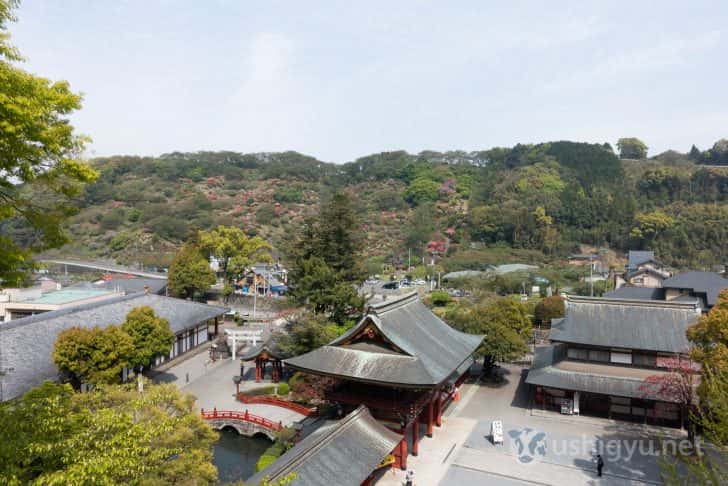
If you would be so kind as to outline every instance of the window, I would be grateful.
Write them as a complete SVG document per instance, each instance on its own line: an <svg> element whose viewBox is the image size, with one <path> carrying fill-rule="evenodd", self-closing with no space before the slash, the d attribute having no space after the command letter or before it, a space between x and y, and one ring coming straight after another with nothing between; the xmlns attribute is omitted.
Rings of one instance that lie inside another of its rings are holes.
<svg viewBox="0 0 728 486"><path fill-rule="evenodd" d="M583 360L587 360L588 358L588 352L586 349L576 348L570 348L572 347L568 348L568 358L570 359Z"/></svg>
<svg viewBox="0 0 728 486"><path fill-rule="evenodd" d="M612 351L610 354L610 362L614 363L625 364L632 364L632 354L628 352L618 352Z"/></svg>
<svg viewBox="0 0 728 486"><path fill-rule="evenodd" d="M588 350L588 358L590 361L609 362L610 360L610 351L594 350Z"/></svg>
<svg viewBox="0 0 728 486"><path fill-rule="evenodd" d="M634 365L650 367L656 367L656 357L655 355L636 353L638 354L633 354L633 363Z"/></svg>

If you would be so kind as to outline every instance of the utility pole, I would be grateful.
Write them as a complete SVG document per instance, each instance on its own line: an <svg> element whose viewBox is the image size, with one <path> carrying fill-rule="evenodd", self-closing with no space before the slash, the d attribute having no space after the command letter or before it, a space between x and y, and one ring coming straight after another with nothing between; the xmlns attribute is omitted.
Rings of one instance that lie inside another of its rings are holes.
<svg viewBox="0 0 728 486"><path fill-rule="evenodd" d="M593 274L593 256L591 253L589 257L590 275L590 296L593 297L594 295Z"/></svg>
<svg viewBox="0 0 728 486"><path fill-rule="evenodd" d="M408 271L410 270L411 266L411 248L408 248Z"/></svg>

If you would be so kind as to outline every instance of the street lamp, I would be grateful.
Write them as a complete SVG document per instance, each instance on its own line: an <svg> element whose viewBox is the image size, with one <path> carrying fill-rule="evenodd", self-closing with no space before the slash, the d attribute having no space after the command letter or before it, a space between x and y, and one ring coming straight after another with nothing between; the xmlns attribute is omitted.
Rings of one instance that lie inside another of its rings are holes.
<svg viewBox="0 0 728 486"><path fill-rule="evenodd" d="M242 377L238 375L235 376L233 376L233 380L236 385L236 398L239 393L240 393L239 388L239 386L242 380Z"/></svg>

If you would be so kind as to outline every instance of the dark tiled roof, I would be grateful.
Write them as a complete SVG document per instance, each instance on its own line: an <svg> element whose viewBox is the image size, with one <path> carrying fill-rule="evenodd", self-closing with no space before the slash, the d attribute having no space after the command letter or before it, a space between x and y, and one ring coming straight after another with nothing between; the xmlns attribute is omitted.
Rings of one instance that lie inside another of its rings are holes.
<svg viewBox="0 0 728 486"><path fill-rule="evenodd" d="M242 353L239 357L241 361L250 361L254 360L264 352L273 358L281 360L289 356L281 350L273 337L272 337L267 340Z"/></svg>
<svg viewBox="0 0 728 486"><path fill-rule="evenodd" d="M645 300L664 300L664 289L660 288L641 287L629 286L624 286L604 294L604 298L622 299Z"/></svg>
<svg viewBox="0 0 728 486"><path fill-rule="evenodd" d="M257 486L266 478L272 483L276 483L293 472L295 476L291 486L359 486L366 479L401 440L401 436L388 429L373 418L367 408L362 405L343 419L324 425L290 449L268 467L245 482Z"/></svg>
<svg viewBox="0 0 728 486"><path fill-rule="evenodd" d="M556 345L536 349L533 363L528 373L526 380L528 384L546 387L624 397L650 399L664 401L675 401L675 397L661 393L658 386L652 385L645 381L661 375L667 375L666 371L590 363L572 362L563 359L566 352L566 345Z"/></svg>
<svg viewBox="0 0 728 486"><path fill-rule="evenodd" d="M287 365L298 369L368 382L409 386L433 386L444 382L470 357L480 344L482 336L467 334L454 329L440 319L421 303L416 292L371 306L366 315L349 331L329 344L306 354L285 361ZM347 341L371 324L397 352L378 350L366 350L350 346Z"/></svg>
<svg viewBox="0 0 728 486"><path fill-rule="evenodd" d="M628 251L628 269L632 270L637 268L640 264L646 263L650 261L655 261L655 255L653 251Z"/></svg>
<svg viewBox="0 0 728 486"><path fill-rule="evenodd" d="M691 271L678 274L663 281L662 284L663 288L684 289L690 289L697 293L702 293L706 294L707 300L707 304L710 308L715 305L718 295L722 289L728 288L728 279L722 277L720 274L712 272Z"/></svg>
<svg viewBox="0 0 728 486"><path fill-rule="evenodd" d="M26 326L36 326L71 327L83 323L84 327L103 326L123 323L128 312L137 307L148 306L152 308L157 315L169 321L170 327L173 332L178 333L207 320L223 314L229 310L226 308L152 294L146 294L142 292L118 297L43 313L11 321L0 325L0 331Z"/></svg>
<svg viewBox="0 0 728 486"><path fill-rule="evenodd" d="M648 301L596 298L569 296L565 319L552 325L550 339L556 342L564 342L597 346L656 351L673 353L684 352L689 348L689 343L685 334L688 327L696 321L700 313L697 303L676 303L660 301Z"/></svg>

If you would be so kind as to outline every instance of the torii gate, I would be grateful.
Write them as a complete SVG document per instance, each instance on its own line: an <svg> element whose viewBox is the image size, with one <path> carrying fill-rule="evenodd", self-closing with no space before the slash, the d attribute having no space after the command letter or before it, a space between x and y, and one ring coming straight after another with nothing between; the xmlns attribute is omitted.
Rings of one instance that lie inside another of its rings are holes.
<svg viewBox="0 0 728 486"><path fill-rule="evenodd" d="M252 346L256 346L259 340L261 340L262 330L255 331L251 330L236 330L226 329L225 334L232 339L232 360L236 360L236 349L238 341L247 342L251 344Z"/></svg>

